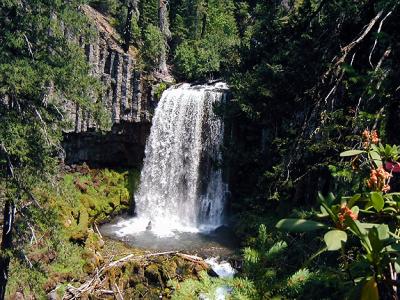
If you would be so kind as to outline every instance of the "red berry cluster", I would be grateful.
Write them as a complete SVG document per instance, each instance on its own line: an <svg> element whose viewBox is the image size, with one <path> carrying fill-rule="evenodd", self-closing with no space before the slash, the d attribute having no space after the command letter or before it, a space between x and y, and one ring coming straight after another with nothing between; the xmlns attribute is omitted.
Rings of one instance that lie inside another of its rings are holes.
<svg viewBox="0 0 400 300"><path fill-rule="evenodd" d="M390 186L388 183L389 178L393 176L389 173L388 173L382 166L377 169L372 169L370 173L370 177L367 183L368 187L372 190L377 191L381 191L385 193L389 191L390 191Z"/></svg>
<svg viewBox="0 0 400 300"><path fill-rule="evenodd" d="M366 130L363 131L362 135L364 143L363 144L364 148L368 148L372 142L373 145L374 144L378 144L379 142L379 137L377 131L375 130L370 131L366 129Z"/></svg>
<svg viewBox="0 0 400 300"><path fill-rule="evenodd" d="M354 220L355 220L358 218L358 214L354 213L347 205L348 204L343 204L338 215L338 222L337 227L341 229L344 229L345 227L344 222L347 216Z"/></svg>

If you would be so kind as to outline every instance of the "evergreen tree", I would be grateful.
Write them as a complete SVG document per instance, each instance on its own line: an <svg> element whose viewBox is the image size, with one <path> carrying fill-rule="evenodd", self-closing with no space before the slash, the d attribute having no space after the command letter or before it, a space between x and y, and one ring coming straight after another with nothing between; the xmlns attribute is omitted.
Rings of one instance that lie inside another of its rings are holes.
<svg viewBox="0 0 400 300"><path fill-rule="evenodd" d="M79 9L83 2L78 0L66 1L50 1L38 0L26 2L11 0L0 2L0 197L4 210L4 219L0 258L0 299L4 299L10 259L12 254L13 229L14 221L20 210L20 199L29 198L32 205L39 205L31 192L33 186L44 180L49 180L49 176L56 170L57 157L62 151L59 145L61 124L63 120L63 109L69 100L84 106L89 103L88 93L94 81L88 74L89 68L82 49L76 41L83 40L88 36L87 23Z"/></svg>
<svg viewBox="0 0 400 300"><path fill-rule="evenodd" d="M219 76L225 71L238 62L238 58L236 50L239 43L239 39L235 15L236 7L234 1L228 0L221 1L211 0L192 0L188 1L178 1L174 2L175 7L171 12L173 40L172 41L174 61L177 75L186 79L198 79L211 78L215 76Z"/></svg>

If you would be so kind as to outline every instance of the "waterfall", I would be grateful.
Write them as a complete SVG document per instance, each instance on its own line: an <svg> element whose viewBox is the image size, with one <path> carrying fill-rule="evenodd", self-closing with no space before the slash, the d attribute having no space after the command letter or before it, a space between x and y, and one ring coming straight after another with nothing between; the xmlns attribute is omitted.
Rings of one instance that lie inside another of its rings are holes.
<svg viewBox="0 0 400 300"><path fill-rule="evenodd" d="M175 231L187 231L194 232L214 229L222 225L226 191L227 187L223 181L222 170L218 166L222 160L220 148L223 142L224 131L223 122L214 114L213 107L225 99L226 85L222 84L198 86L191 86L187 83L170 88L164 92L155 112L152 123L151 132L146 145L144 165L141 174L141 181L139 189L135 196L136 209L137 217L126 224L124 228L120 228L121 234L126 234L138 228L142 230L146 227L157 234L161 235Z"/></svg>

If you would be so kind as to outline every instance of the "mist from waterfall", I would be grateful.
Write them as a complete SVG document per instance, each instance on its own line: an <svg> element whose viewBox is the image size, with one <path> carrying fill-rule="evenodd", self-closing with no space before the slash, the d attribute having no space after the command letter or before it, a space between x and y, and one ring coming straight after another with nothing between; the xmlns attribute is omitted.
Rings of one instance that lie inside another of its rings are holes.
<svg viewBox="0 0 400 300"><path fill-rule="evenodd" d="M124 235L133 234L147 229L160 236L167 236L176 231L193 232L212 230L223 224L223 216L227 187L223 180L222 170L219 166L222 160L221 153L221 147L223 142L224 128L222 120L214 114L214 105L223 101L226 94L226 85L222 84L198 86L192 86L188 84L183 84L171 88L164 92L153 117L151 132L146 145L144 165L142 170L140 187L135 195L136 211L137 216L132 219L123 221L118 224L118 235Z"/></svg>

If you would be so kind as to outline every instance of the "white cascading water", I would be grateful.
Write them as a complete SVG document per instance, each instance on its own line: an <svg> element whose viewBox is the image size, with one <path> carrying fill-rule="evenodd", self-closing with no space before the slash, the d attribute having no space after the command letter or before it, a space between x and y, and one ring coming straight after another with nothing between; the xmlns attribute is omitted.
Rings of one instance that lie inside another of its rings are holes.
<svg viewBox="0 0 400 300"><path fill-rule="evenodd" d="M220 150L223 140L224 130L223 123L213 112L214 105L224 100L226 92L226 85L221 83L216 85L192 86L184 84L171 88L164 92L155 112L152 123L151 132L146 147L144 165L141 175L141 182L139 190L135 195L137 217L119 223L117 234L122 235L133 234L147 229L160 236L167 236L177 231L190 232L206 231L214 229L222 225L226 191L226 185L223 181L222 170L216 166L221 162L221 154Z"/></svg>

